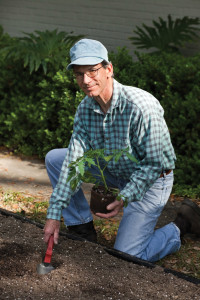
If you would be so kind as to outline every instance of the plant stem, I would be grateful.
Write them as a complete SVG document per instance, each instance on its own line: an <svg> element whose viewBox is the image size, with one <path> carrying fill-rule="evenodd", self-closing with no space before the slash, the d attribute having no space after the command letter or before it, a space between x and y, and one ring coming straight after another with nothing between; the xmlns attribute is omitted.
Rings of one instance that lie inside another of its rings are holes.
<svg viewBox="0 0 200 300"><path fill-rule="evenodd" d="M105 187L106 189L106 193L108 191L108 187L104 176L103 170L101 169L98 157L96 158L97 164L97 165L99 169L101 176L102 179Z"/></svg>

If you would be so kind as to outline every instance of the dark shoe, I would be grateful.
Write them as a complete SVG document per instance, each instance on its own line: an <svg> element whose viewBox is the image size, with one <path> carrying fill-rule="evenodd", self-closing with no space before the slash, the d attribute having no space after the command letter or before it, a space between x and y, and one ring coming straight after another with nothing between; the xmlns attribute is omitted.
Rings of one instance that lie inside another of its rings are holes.
<svg viewBox="0 0 200 300"><path fill-rule="evenodd" d="M94 227L93 222L92 220L91 222L83 224L78 225L70 226L67 227L70 234L77 236L89 241L97 243L97 234Z"/></svg>
<svg viewBox="0 0 200 300"><path fill-rule="evenodd" d="M180 208L177 213L177 216L174 222L180 230L181 234L181 237L188 233L197 234L195 235L200 236L200 207L189 199L184 199L184 200Z"/></svg>

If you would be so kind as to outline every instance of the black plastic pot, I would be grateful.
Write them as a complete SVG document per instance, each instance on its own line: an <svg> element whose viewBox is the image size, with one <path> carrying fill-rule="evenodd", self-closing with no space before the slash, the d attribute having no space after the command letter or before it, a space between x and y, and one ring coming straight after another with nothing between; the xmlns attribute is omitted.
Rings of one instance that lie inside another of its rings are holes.
<svg viewBox="0 0 200 300"><path fill-rule="evenodd" d="M91 191L90 208L93 213L105 213L105 214L110 212L106 207L116 199L116 196L112 194L112 189L108 189L110 190L106 193L105 188L102 186L94 187L96 186L94 186Z"/></svg>

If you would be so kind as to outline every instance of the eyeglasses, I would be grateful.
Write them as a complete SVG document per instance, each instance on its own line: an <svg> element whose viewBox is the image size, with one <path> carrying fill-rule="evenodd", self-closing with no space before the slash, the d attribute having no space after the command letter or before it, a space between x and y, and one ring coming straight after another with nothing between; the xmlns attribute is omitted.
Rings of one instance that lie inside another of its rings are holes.
<svg viewBox="0 0 200 300"><path fill-rule="evenodd" d="M84 72L85 73L80 72L74 72L75 77L78 79L82 79L84 76L84 74L86 74L88 77L93 78L98 75L98 70L102 68L104 66L99 67L98 69L94 69Z"/></svg>

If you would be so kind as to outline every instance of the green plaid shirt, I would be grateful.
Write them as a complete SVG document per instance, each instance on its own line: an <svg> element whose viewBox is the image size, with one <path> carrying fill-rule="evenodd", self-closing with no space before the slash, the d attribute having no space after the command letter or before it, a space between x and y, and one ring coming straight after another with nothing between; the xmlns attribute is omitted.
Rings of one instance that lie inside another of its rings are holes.
<svg viewBox="0 0 200 300"><path fill-rule="evenodd" d="M127 184L120 193L130 201L128 202L141 200L146 192L164 170L175 168L175 155L166 123L163 116L164 112L158 100L150 94L138 88L122 85L113 79L113 93L111 105L107 113L103 113L99 105L94 99L87 96L81 102L77 110L74 122L74 128L68 149L62 168L58 183L51 196L47 216L47 218L60 220L62 209L68 206L73 193L67 180L69 170L68 166L71 161L74 161L86 151L90 149L106 149L104 154L109 155L113 149L121 149L129 147L132 155L136 157L138 163L131 162L124 154L116 164L114 161L109 162L108 169L113 176L127 180Z"/></svg>

